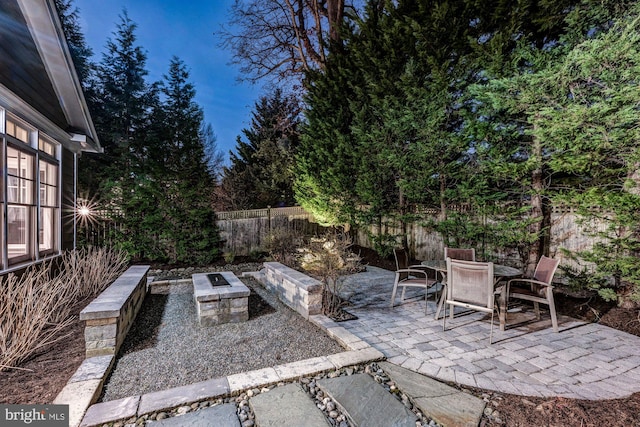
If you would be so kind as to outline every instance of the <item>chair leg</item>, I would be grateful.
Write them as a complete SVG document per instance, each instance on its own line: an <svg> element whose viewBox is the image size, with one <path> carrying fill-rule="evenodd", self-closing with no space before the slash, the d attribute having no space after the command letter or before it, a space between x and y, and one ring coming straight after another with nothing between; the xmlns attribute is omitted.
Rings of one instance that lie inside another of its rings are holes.
<svg viewBox="0 0 640 427"><path fill-rule="evenodd" d="M401 300L401 302L403 302L405 298L405 292L407 287L405 285L402 289Z"/></svg>
<svg viewBox="0 0 640 427"><path fill-rule="evenodd" d="M398 285L398 279L397 276L395 282L394 280L394 285L392 293L390 307L393 308L394 306L395 299Z"/></svg>
<svg viewBox="0 0 640 427"><path fill-rule="evenodd" d="M425 287L425 316L427 315L428 311L428 287Z"/></svg>
<svg viewBox="0 0 640 427"><path fill-rule="evenodd" d="M443 316L443 331L447 330L446 329L446 316L447 318L446 311L446 306L445 308L445 312ZM450 310L452 310L452 307L450 307Z"/></svg>
<svg viewBox="0 0 640 427"><path fill-rule="evenodd" d="M539 303L537 302L533 302L535 314L536 314L536 319L539 320L541 319L540 314Z"/></svg>
<svg viewBox="0 0 640 427"><path fill-rule="evenodd" d="M491 314L491 318L490 333L490 346L492 343L492 333L493 329L494 317L495 310L493 310Z"/></svg>
<svg viewBox="0 0 640 427"><path fill-rule="evenodd" d="M548 296L548 301L550 314L553 328L554 332L559 332L558 324L555 306L553 295L552 294ZM550 288L548 292L552 292Z"/></svg>

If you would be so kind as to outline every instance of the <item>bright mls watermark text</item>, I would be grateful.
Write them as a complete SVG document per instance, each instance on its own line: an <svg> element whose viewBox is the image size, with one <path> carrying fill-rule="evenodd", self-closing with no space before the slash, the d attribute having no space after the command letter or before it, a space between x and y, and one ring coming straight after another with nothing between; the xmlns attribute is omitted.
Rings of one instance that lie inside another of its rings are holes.
<svg viewBox="0 0 640 427"><path fill-rule="evenodd" d="M19 426L60 427L68 427L69 423L69 405L8 405L2 404L0 407L0 425L4 427Z"/></svg>

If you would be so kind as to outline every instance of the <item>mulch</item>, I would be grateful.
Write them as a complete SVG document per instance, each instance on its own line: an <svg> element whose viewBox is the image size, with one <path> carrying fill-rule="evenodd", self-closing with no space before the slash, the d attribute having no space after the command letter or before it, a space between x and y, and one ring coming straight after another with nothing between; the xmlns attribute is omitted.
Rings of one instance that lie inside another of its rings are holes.
<svg viewBox="0 0 640 427"><path fill-rule="evenodd" d="M491 406L499 412L499 420L485 416L480 425L484 427L503 426L528 426L532 425L566 427L610 426L615 427L640 426L640 393L621 399L598 401L558 398L539 398L502 394L481 390L471 391L486 398ZM83 324L78 320L67 330L68 336L15 369L0 372L0 403L11 404L42 404L51 403L84 359L84 341ZM556 300L558 313L576 318L600 323L625 332L640 336L640 310L619 308L592 295L574 295L568 290L558 289ZM356 248L367 264L395 270L394 259L380 257L366 248ZM79 312L89 301L78 302L75 312Z"/></svg>

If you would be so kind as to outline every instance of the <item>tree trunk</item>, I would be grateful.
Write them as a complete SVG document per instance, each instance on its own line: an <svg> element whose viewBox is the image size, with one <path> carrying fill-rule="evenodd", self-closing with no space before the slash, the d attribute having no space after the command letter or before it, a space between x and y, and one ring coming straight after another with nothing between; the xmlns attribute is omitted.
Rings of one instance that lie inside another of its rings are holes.
<svg viewBox="0 0 640 427"><path fill-rule="evenodd" d="M447 215L447 208L446 201L444 196L446 188L446 177L442 173L439 178L440 190L439 188L440 208L439 220L441 221L446 219Z"/></svg>
<svg viewBox="0 0 640 427"><path fill-rule="evenodd" d="M340 32L344 17L344 0L327 0L327 12L329 24L329 33L331 41L336 42L341 40Z"/></svg>
<svg viewBox="0 0 640 427"><path fill-rule="evenodd" d="M537 166L532 172L532 184L531 205L530 218L532 222L529 228L529 232L538 238L531 244L529 250L528 258L525 262L527 275L532 275L535 269L538 260L542 254L544 242L543 232L544 216L543 196L544 184L542 161L542 145L538 138L534 137L532 147L532 156L537 162Z"/></svg>

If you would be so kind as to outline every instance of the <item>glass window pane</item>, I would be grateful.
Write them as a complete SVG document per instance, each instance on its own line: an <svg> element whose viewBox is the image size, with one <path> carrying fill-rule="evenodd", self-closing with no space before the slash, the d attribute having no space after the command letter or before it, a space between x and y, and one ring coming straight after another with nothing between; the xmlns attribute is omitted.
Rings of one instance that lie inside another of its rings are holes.
<svg viewBox="0 0 640 427"><path fill-rule="evenodd" d="M20 152L19 158L20 166L19 172L21 177L33 180L35 178L33 169L34 165L33 164L34 156L30 154L24 152Z"/></svg>
<svg viewBox="0 0 640 427"><path fill-rule="evenodd" d="M11 258L28 254L28 239L29 231L28 208L24 206L7 206L7 224L8 236L7 234L8 252L9 258Z"/></svg>
<svg viewBox="0 0 640 427"><path fill-rule="evenodd" d="M11 147L7 147L7 162L8 184L8 201L18 203L29 204L33 204L34 176L34 156L28 153L25 153Z"/></svg>
<svg viewBox="0 0 640 427"><path fill-rule="evenodd" d="M47 139L39 138L38 147L39 150L44 152L50 155L51 156L55 156L55 144L46 140Z"/></svg>
<svg viewBox="0 0 640 427"><path fill-rule="evenodd" d="M57 206L57 188L49 185L41 184L40 189L40 204L43 206L49 206L53 207Z"/></svg>
<svg viewBox="0 0 640 427"><path fill-rule="evenodd" d="M13 202L15 203L19 202L19 179L15 177L9 175L8 180L8 190L7 199L9 202Z"/></svg>
<svg viewBox="0 0 640 427"><path fill-rule="evenodd" d="M57 210L52 208L40 208L40 215L39 238L39 249L41 252L53 250L56 246L56 238L55 229Z"/></svg>
<svg viewBox="0 0 640 427"><path fill-rule="evenodd" d="M40 179L41 183L49 184L54 186L57 185L57 166L48 162L40 160Z"/></svg>
<svg viewBox="0 0 640 427"><path fill-rule="evenodd" d="M16 123L10 120L6 120L6 133L11 136L25 143L28 143L28 130Z"/></svg>

